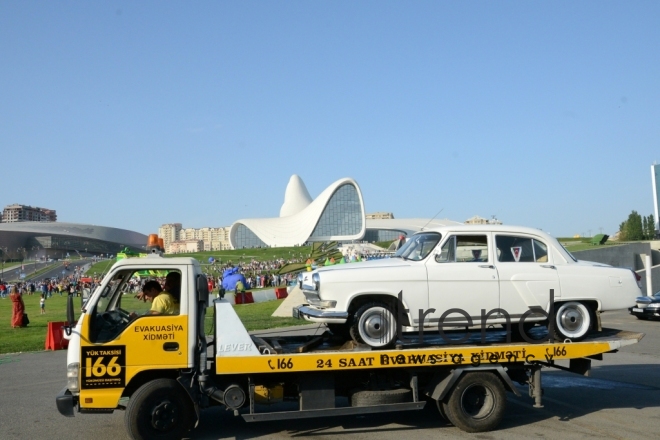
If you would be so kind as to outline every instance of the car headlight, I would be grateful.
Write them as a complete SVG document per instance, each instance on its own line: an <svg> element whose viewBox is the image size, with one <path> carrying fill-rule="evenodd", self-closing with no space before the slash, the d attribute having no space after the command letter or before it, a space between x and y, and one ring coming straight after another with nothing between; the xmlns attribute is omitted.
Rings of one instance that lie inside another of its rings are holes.
<svg viewBox="0 0 660 440"><path fill-rule="evenodd" d="M317 293L320 289L320 277L318 273L314 273L312 276L312 283L315 291L316 289Z"/></svg>
<svg viewBox="0 0 660 440"><path fill-rule="evenodd" d="M79 392L79 382L78 380L80 363L76 362L67 365L67 389L72 392Z"/></svg>
<svg viewBox="0 0 660 440"><path fill-rule="evenodd" d="M660 303L653 303L655 304L651 304L646 307L650 308L660 308Z"/></svg>

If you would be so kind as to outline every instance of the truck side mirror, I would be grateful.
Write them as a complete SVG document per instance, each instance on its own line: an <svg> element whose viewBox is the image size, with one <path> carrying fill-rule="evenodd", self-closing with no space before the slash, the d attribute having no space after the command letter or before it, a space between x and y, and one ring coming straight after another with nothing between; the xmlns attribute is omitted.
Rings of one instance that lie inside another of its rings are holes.
<svg viewBox="0 0 660 440"><path fill-rule="evenodd" d="M197 284L196 289L197 287L198 301L201 302L208 303L209 294L208 285L208 281L206 275L200 274L197 278Z"/></svg>
<svg viewBox="0 0 660 440"><path fill-rule="evenodd" d="M67 323L64 329L67 335L70 336L74 323L75 325L75 320L73 304L73 295L67 295Z"/></svg>

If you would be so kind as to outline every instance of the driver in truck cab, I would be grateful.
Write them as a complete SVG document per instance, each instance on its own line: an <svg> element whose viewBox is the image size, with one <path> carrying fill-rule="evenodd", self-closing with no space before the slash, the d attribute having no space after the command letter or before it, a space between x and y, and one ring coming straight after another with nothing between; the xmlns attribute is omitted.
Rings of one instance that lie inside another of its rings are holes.
<svg viewBox="0 0 660 440"><path fill-rule="evenodd" d="M142 291L138 298L151 301L152 305L150 309L145 315L179 315L179 303L178 296L180 288L180 275L175 272L168 274L165 283L165 291L156 280L149 281L143 286ZM131 312L131 318L134 319L139 315ZM175 283L178 279L178 285Z"/></svg>
<svg viewBox="0 0 660 440"><path fill-rule="evenodd" d="M179 272L171 272L167 274L162 291L163 290L167 293L173 297L174 301L178 304L180 303L180 297L181 275ZM140 300L145 301L148 299L144 293L144 286L142 292L137 294L136 298Z"/></svg>

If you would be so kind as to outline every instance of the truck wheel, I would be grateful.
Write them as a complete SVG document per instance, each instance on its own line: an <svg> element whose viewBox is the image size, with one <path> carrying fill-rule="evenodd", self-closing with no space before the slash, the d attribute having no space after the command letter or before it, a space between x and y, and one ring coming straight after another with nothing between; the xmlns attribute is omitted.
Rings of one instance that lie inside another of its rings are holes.
<svg viewBox="0 0 660 440"><path fill-rule="evenodd" d="M192 403L189 397L175 380L169 379L157 379L142 385L131 397L128 404L125 417L126 428L131 437L135 439L181 439L191 427L194 419Z"/></svg>
<svg viewBox="0 0 660 440"><path fill-rule="evenodd" d="M441 403L446 417L453 425L464 431L473 433L493 430L498 426L504 414L506 407L506 398L504 386L500 380L495 374L487 372L473 372L464 374L459 380L446 401Z"/></svg>
<svg viewBox="0 0 660 440"><path fill-rule="evenodd" d="M567 302L560 304L555 313L555 337L562 341L568 339L576 342L585 338L589 332L592 322L592 315L590 309L585 305L579 302Z"/></svg>
<svg viewBox="0 0 660 440"><path fill-rule="evenodd" d="M402 388L397 388L399 389L374 391L366 390L353 392L351 396L351 406L354 407L370 406L386 404L390 404L408 402L412 400L412 393L410 389Z"/></svg>
<svg viewBox="0 0 660 440"><path fill-rule="evenodd" d="M352 338L357 342L364 343L374 348L384 348L393 346L396 341L397 324L395 316L389 306L379 302L373 302L362 305L357 311L354 318L350 333Z"/></svg>

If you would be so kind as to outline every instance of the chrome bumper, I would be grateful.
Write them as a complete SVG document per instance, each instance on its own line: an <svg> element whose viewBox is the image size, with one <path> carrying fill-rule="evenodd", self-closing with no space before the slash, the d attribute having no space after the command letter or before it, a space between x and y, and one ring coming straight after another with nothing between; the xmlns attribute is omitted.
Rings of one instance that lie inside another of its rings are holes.
<svg viewBox="0 0 660 440"><path fill-rule="evenodd" d="M348 312L326 311L315 308L308 305L301 305L293 308L292 313L293 317L297 319L304 319L315 322L337 323L342 324L346 322L349 316Z"/></svg>

